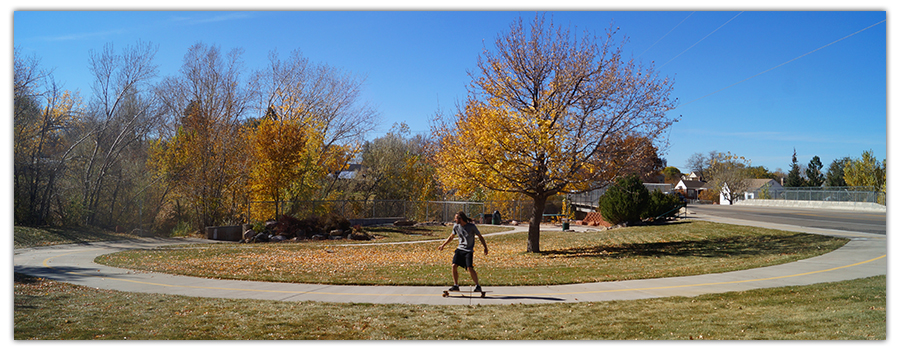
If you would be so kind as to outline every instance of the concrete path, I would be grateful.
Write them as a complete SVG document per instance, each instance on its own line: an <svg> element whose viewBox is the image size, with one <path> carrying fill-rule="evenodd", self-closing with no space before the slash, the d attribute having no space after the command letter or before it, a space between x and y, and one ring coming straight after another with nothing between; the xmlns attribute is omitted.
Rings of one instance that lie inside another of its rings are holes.
<svg viewBox="0 0 900 353"><path fill-rule="evenodd" d="M627 300L675 296L694 296L702 294L840 281L887 274L887 247L885 235L775 225L691 215L691 218L719 222L845 237L851 239L847 245L833 252L820 256L787 264L733 272L681 277L565 285L541 286L485 287L490 292L486 298L442 297L441 293L447 286L436 287L418 286L351 286L277 283L210 279L145 272L102 266L93 262L94 257L104 254L131 249L150 248L165 245L211 242L199 239L182 240L150 238L124 242L108 242L45 247L15 250L14 260L15 272L96 288L123 291L171 294L201 297L332 302L424 304L444 305L449 304L476 305L526 303L548 303ZM524 226L513 231L523 231Z"/></svg>

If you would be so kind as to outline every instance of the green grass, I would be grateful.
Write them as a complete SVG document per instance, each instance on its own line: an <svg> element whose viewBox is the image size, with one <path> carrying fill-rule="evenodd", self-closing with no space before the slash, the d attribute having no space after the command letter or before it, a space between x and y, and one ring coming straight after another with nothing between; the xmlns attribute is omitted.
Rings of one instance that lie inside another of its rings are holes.
<svg viewBox="0 0 900 353"><path fill-rule="evenodd" d="M222 340L264 340L281 339L304 340L451 340L462 339L485 340L859 340L886 340L886 276L880 276L841 282L686 297L568 304L469 306L389 305L218 299L100 290L16 274L14 289L14 340L163 340L217 339Z"/></svg>
<svg viewBox="0 0 900 353"><path fill-rule="evenodd" d="M112 241L138 238L138 236L108 231L96 228L51 228L53 227L39 228L14 226L14 245L15 249L22 248L35 247L87 242Z"/></svg>
<svg viewBox="0 0 900 353"><path fill-rule="evenodd" d="M849 240L817 235L703 222L682 222L670 225L622 228L608 231L583 233L543 232L541 238L543 254L525 253L526 233L487 236L489 255L484 256L477 244L475 262L481 284L485 286L564 284L667 277L726 272L786 263L827 253L844 245ZM440 242L363 246L337 246L348 242L309 242L295 243L232 244L226 243L127 251L101 256L95 262L118 267L202 277L304 283L380 285L446 285L449 281L449 264L455 243L441 251L436 250Z"/></svg>

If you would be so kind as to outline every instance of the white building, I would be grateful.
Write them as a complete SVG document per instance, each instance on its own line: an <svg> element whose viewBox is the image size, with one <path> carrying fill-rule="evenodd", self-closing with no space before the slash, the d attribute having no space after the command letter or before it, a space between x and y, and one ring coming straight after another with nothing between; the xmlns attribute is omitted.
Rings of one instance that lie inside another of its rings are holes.
<svg viewBox="0 0 900 353"><path fill-rule="evenodd" d="M699 180L687 180L683 179L676 185L674 189L683 193L687 198L691 199L695 199L699 198L700 193L708 189L707 183Z"/></svg>
<svg viewBox="0 0 900 353"><path fill-rule="evenodd" d="M748 200L760 198L769 198L775 195L780 194L784 191L784 187L773 179L745 179L743 182L747 185L746 189L743 193L743 199ZM731 191L727 183L725 183L720 194L720 205L731 205L730 199Z"/></svg>

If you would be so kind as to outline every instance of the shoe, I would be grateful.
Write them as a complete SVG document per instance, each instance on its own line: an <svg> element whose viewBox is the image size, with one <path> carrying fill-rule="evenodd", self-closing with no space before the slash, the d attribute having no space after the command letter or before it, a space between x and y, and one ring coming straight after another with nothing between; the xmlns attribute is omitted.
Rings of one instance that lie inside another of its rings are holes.
<svg viewBox="0 0 900 353"><path fill-rule="evenodd" d="M479 286L481 285L477 285L473 291L474 292L482 292L482 288Z"/></svg>
<svg viewBox="0 0 900 353"><path fill-rule="evenodd" d="M460 289L458 285L454 285L447 290L449 291L460 291Z"/></svg>

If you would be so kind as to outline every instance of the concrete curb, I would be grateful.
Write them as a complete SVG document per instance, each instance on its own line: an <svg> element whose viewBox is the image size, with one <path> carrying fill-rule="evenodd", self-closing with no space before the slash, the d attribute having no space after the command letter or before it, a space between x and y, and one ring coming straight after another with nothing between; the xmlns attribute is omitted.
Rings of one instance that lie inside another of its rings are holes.
<svg viewBox="0 0 900 353"><path fill-rule="evenodd" d="M734 205L741 206L768 207L801 208L824 209L863 212L887 212L886 206L875 203L865 202L820 201L785 200L752 199L739 201Z"/></svg>

